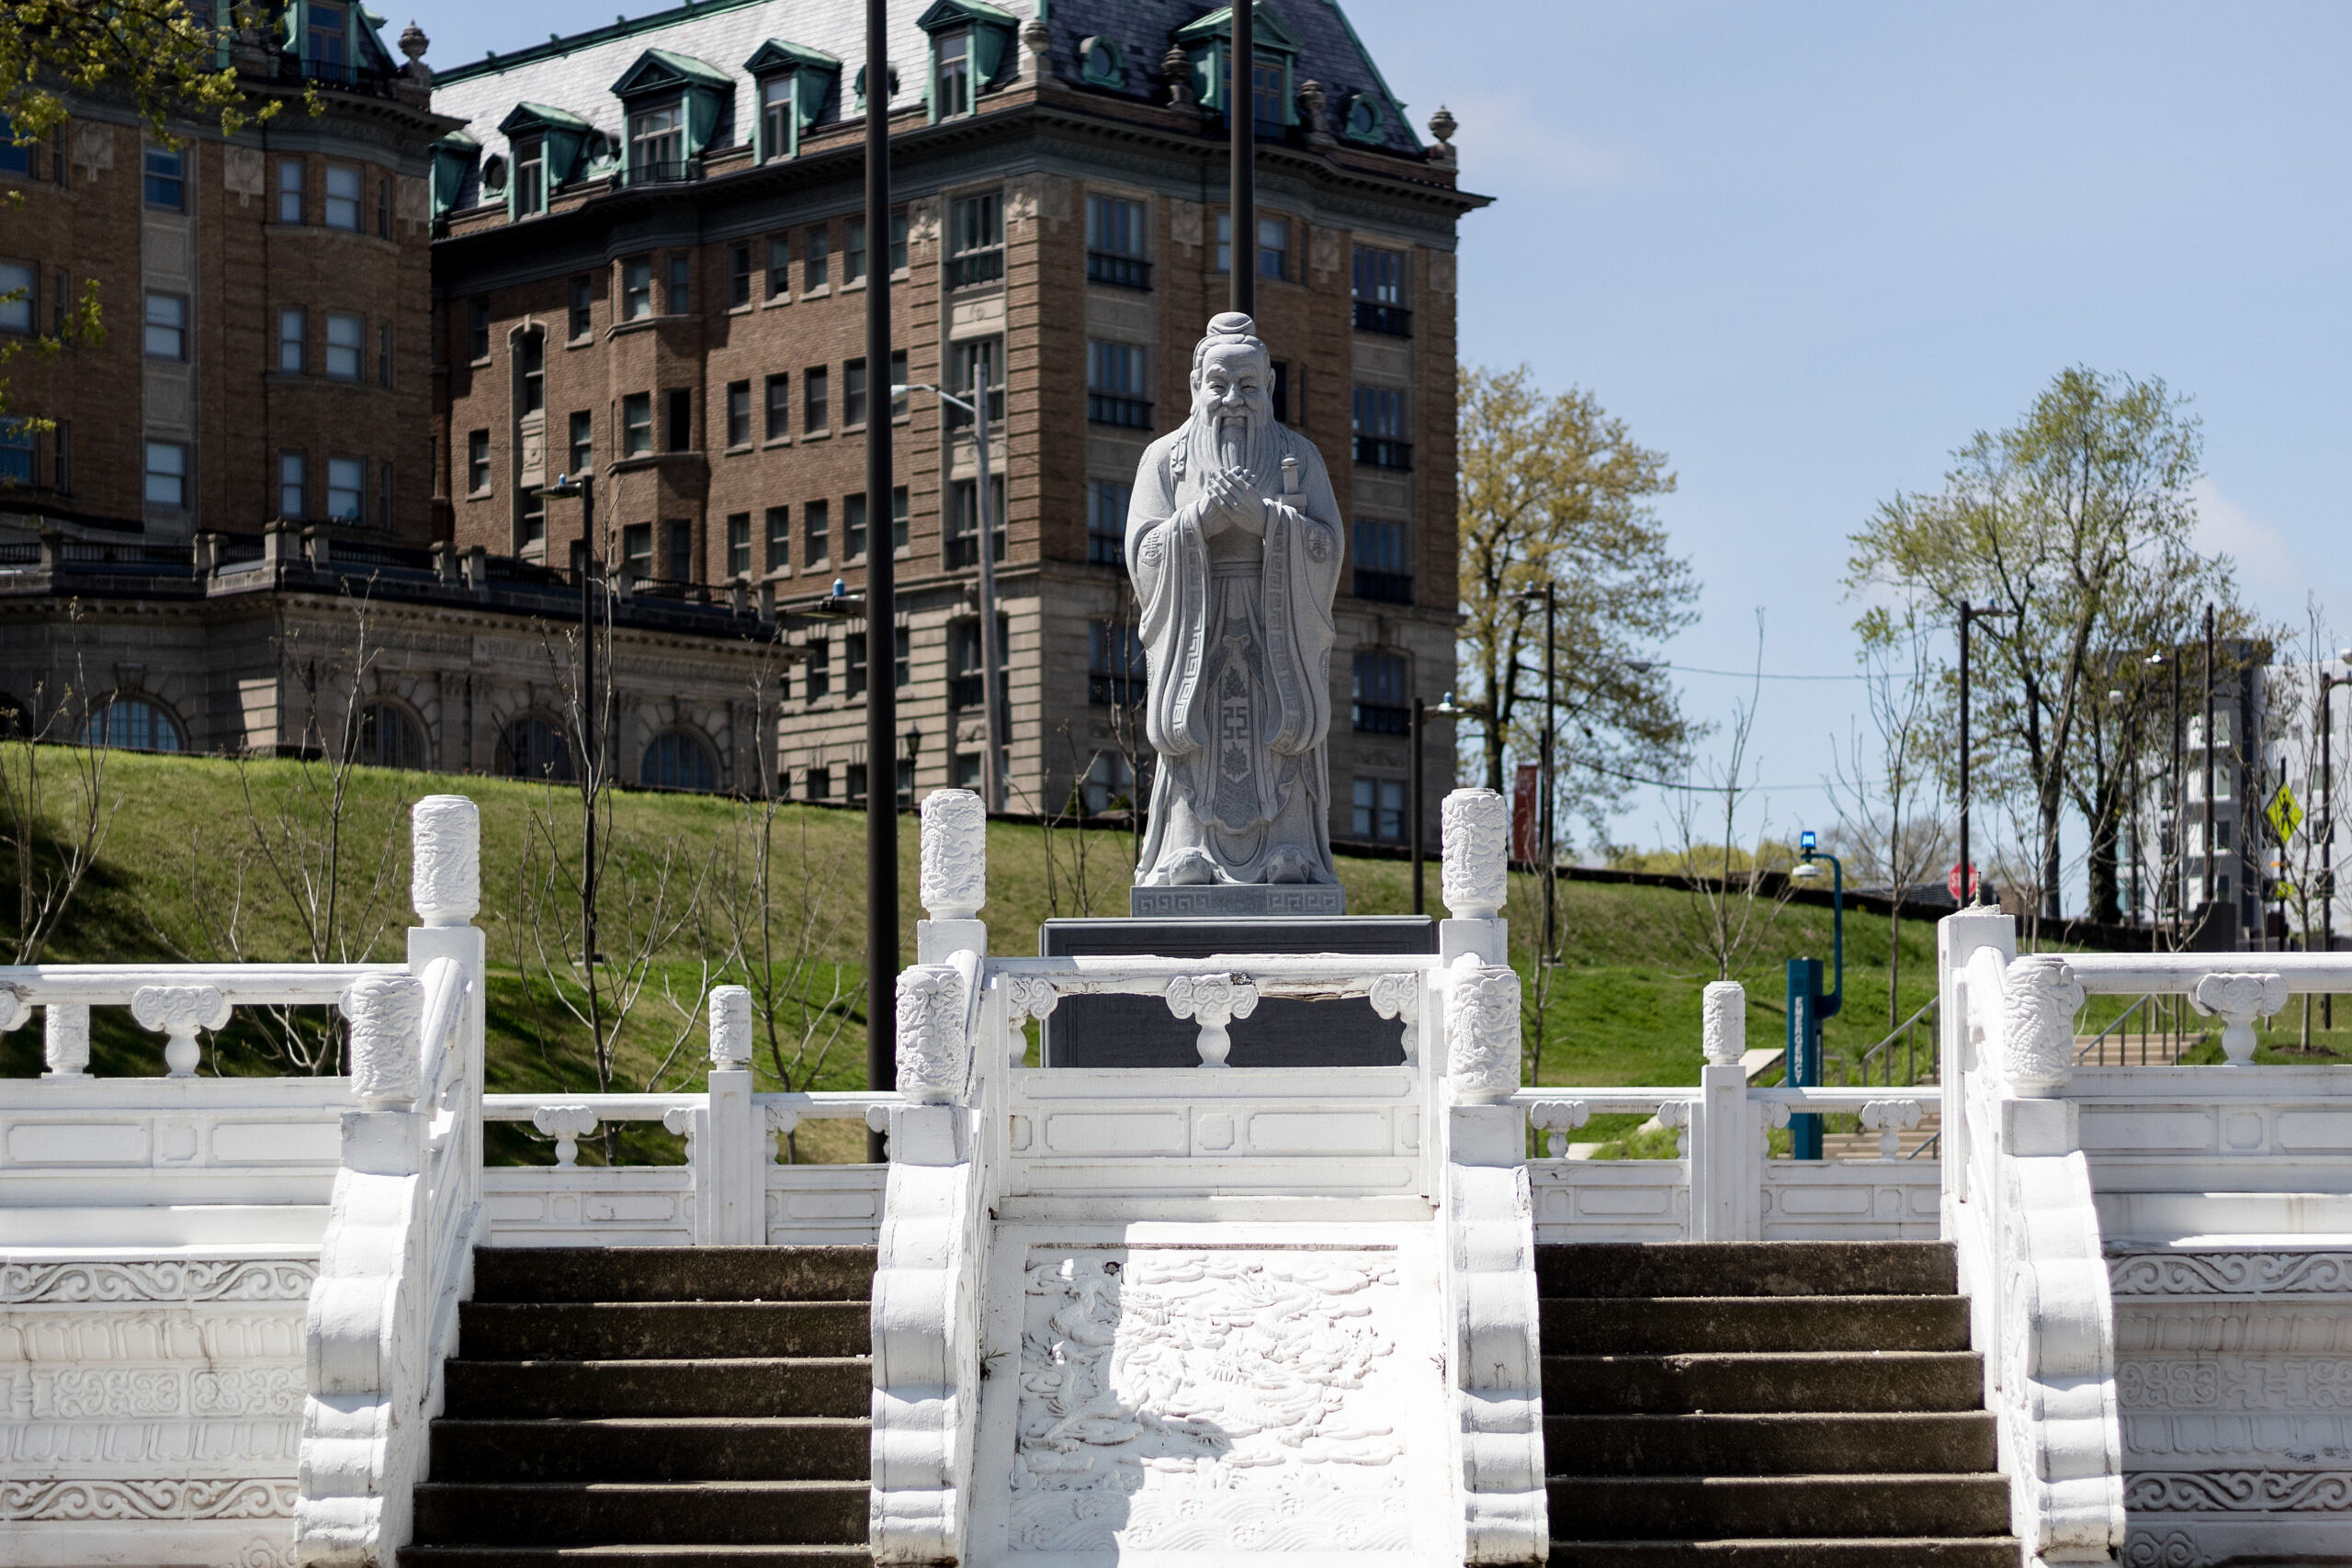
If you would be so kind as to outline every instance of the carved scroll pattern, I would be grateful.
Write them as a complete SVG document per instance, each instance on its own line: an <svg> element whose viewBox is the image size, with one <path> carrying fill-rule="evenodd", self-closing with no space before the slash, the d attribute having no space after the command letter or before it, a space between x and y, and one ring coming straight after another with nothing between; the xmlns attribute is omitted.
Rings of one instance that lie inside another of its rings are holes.
<svg viewBox="0 0 2352 1568"><path fill-rule="evenodd" d="M965 1032L965 980L954 964L916 964L902 972L897 983L897 1058L899 1088L913 1103L953 1104L965 1091L969 1046Z"/></svg>

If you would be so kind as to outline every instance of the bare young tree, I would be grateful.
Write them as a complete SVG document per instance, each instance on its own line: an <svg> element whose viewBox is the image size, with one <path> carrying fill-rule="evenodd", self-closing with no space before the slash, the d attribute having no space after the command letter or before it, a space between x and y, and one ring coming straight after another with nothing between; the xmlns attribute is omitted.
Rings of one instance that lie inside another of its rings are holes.
<svg viewBox="0 0 2352 1568"><path fill-rule="evenodd" d="M1680 851L1679 868L1689 896L1682 940L1725 981L1745 970L1756 945L1772 927L1790 893L1785 875L1770 886L1769 873L1788 868L1772 865L1768 818L1758 818L1753 850L1742 849L1741 818L1756 785L1749 751L1760 692L1765 620L1758 611L1758 666L1748 697L1735 704L1723 753L1699 763L1686 763L1684 782L1676 794L1674 814Z"/></svg>
<svg viewBox="0 0 2352 1568"><path fill-rule="evenodd" d="M67 917L85 879L100 856L119 804L107 797L107 755L91 721L104 722L101 715L88 712L78 652L74 679L60 690L37 683L25 708L0 714L0 852L15 881L15 923L8 945L14 965L38 963ZM78 605L69 615L78 621Z"/></svg>
<svg viewBox="0 0 2352 1568"><path fill-rule="evenodd" d="M1939 708L1931 628L1914 607L1875 609L1862 618L1860 660L1873 743L1866 743L1857 724L1841 752L1832 742L1834 779L1826 782L1844 840L1857 854L1852 871L1860 880L1883 882L1889 892L1890 957L1887 998L1889 1029L1900 1024L1901 930L1905 889L1927 880L1944 863L1952 823L1943 786L1946 746Z"/></svg>

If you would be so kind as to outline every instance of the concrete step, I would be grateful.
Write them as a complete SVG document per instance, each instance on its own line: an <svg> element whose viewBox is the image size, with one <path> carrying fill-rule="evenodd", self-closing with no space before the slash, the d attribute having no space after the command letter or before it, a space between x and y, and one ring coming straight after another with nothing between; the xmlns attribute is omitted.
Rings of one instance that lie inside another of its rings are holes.
<svg viewBox="0 0 2352 1568"><path fill-rule="evenodd" d="M1542 1344L1547 1351L1563 1354L1814 1351L1961 1351L1970 1348L1967 1303L1956 1295L1777 1295L1672 1296L1636 1301L1611 1298L1546 1298L1540 1302Z"/></svg>
<svg viewBox="0 0 2352 1568"><path fill-rule="evenodd" d="M460 1347L465 1358L483 1359L589 1359L823 1357L850 1357L870 1351L869 1305L860 1302L777 1302L467 1303L461 1307Z"/></svg>
<svg viewBox="0 0 2352 1568"><path fill-rule="evenodd" d="M1934 1414L1889 1413L1833 1415L1817 1413L1636 1415L1581 1413L1546 1415L1545 1428L1546 1470L1555 1474L1690 1475L1739 1476L1885 1472L1962 1473L1991 1472L1997 1462L1994 1417L1977 1411Z"/></svg>
<svg viewBox="0 0 2352 1568"><path fill-rule="evenodd" d="M863 1417L870 1411L871 1359L862 1356L805 1359L452 1360L446 1366L447 1418L678 1417Z"/></svg>
<svg viewBox="0 0 2352 1568"><path fill-rule="evenodd" d="M1613 1356L1545 1355L1543 1365L1544 1409L1553 1416L1582 1413L1668 1414L1689 1412L1956 1412L1980 1409L1984 1387L1983 1358L1972 1352L1883 1352L1724 1353Z"/></svg>
<svg viewBox="0 0 2352 1568"><path fill-rule="evenodd" d="M639 1545L862 1545L868 1536L868 1483L860 1480L605 1483L457 1483L428 1482L415 1488L416 1533L421 1542L537 1547Z"/></svg>
<svg viewBox="0 0 2352 1568"><path fill-rule="evenodd" d="M1998 1536L2009 1524L2009 1488L2001 1475L1899 1474L1615 1476L1556 1475L1547 1478L1552 1534L1555 1540L1675 1540L1762 1538Z"/></svg>
<svg viewBox="0 0 2352 1568"><path fill-rule="evenodd" d="M708 1302L869 1301L876 1249L847 1246L777 1247L483 1247L475 1252L475 1300L481 1302Z"/></svg>
<svg viewBox="0 0 2352 1568"><path fill-rule="evenodd" d="M400 1552L401 1568L871 1568L871 1553L865 1545L708 1546L630 1545L563 1547L497 1546L411 1546Z"/></svg>
<svg viewBox="0 0 2352 1568"><path fill-rule="evenodd" d="M1939 1242L1554 1243L1537 1247L1539 1294L1545 1297L1811 1296L1839 1294L1879 1296L1947 1294L1957 1291L1956 1256L1949 1244Z"/></svg>
<svg viewBox="0 0 2352 1568"><path fill-rule="evenodd" d="M1582 1541L1554 1540L1549 1559L1550 1568L2020 1568L2022 1558L2018 1541L2012 1537L1933 1538Z"/></svg>
<svg viewBox="0 0 2352 1568"><path fill-rule="evenodd" d="M439 1419L431 1427L431 1476L441 1482L670 1482L795 1480L864 1480L868 1476L871 1426L868 1419L831 1417L568 1419Z"/></svg>

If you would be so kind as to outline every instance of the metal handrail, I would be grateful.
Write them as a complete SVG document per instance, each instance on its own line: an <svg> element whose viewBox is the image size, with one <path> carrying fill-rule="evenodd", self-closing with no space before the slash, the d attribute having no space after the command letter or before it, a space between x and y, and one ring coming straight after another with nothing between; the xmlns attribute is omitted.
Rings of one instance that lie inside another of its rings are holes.
<svg viewBox="0 0 2352 1568"><path fill-rule="evenodd" d="M1919 1027L1937 1009L1940 998L1931 998L1862 1055L1860 1064L1861 1084L1866 1086L1871 1082L1871 1062L1879 1060L1883 1072L1882 1083L1887 1087L1894 1087L1892 1076L1892 1047L1900 1040L1905 1045L1905 1087L1916 1086L1920 1080L1917 1071L1917 1036ZM1934 1066L1934 1045L1930 1044L1930 1066Z"/></svg>
<svg viewBox="0 0 2352 1568"><path fill-rule="evenodd" d="M2150 1007L2155 998L2155 992L2143 995L2088 1043L2077 1048L2074 1058L2076 1064L2082 1064L2099 1050L2104 1041L2117 1032L2144 1007Z"/></svg>

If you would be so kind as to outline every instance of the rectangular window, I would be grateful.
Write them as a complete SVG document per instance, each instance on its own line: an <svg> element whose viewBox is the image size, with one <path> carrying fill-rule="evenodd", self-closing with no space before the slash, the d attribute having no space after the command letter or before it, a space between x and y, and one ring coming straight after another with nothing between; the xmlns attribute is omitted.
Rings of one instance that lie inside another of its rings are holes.
<svg viewBox="0 0 2352 1568"><path fill-rule="evenodd" d="M804 686L805 700L815 703L831 695L831 644L818 640L808 645L808 656L805 661ZM827 798L831 791L830 770L813 767L809 771L809 787L812 798Z"/></svg>
<svg viewBox="0 0 2352 1568"><path fill-rule="evenodd" d="M674 180L684 177L683 129L679 105L674 104L636 111L628 117L631 179L645 181Z"/></svg>
<svg viewBox="0 0 2352 1568"><path fill-rule="evenodd" d="M979 404L978 389L986 389L986 409L992 423L1004 418L1003 363L1001 339L992 337L960 341L951 344L948 358L949 390L976 404ZM943 405L948 428L953 429L969 423L969 417L950 405Z"/></svg>
<svg viewBox="0 0 2352 1568"><path fill-rule="evenodd" d="M21 335L32 335L38 321L38 270L34 266L18 263L0 262L0 332Z"/></svg>
<svg viewBox="0 0 2352 1568"><path fill-rule="evenodd" d="M803 376L804 401L803 433L809 435L823 434L829 427L830 388L828 368L820 366L805 371Z"/></svg>
<svg viewBox="0 0 2352 1568"><path fill-rule="evenodd" d="M183 509L187 506L187 447L180 443L150 441L145 443L145 468L144 501L151 506Z"/></svg>
<svg viewBox="0 0 2352 1568"><path fill-rule="evenodd" d="M764 78L760 85L762 110L762 160L770 161L789 155L794 146L794 131L797 125L795 106L797 73L788 71Z"/></svg>
<svg viewBox="0 0 2352 1568"><path fill-rule="evenodd" d="M306 160L298 155L282 157L277 164L277 222L282 225L301 225L307 221L306 193Z"/></svg>
<svg viewBox="0 0 2352 1568"><path fill-rule="evenodd" d="M910 511L909 491L907 486L896 486L892 492L892 537L894 551L903 551L908 547Z"/></svg>
<svg viewBox="0 0 2352 1568"><path fill-rule="evenodd" d="M626 568L636 579L642 581L651 578L653 544L651 523L639 523L624 525L622 540L623 556Z"/></svg>
<svg viewBox="0 0 2352 1568"><path fill-rule="evenodd" d="M845 427L855 427L865 424L867 412L867 383L865 361L862 358L844 362L842 417Z"/></svg>
<svg viewBox="0 0 2352 1568"><path fill-rule="evenodd" d="M673 253L667 259L665 302L667 314L681 315L692 313L692 290L691 286L693 256L687 253Z"/></svg>
<svg viewBox="0 0 2352 1568"><path fill-rule="evenodd" d="M543 412L545 406L544 334L537 330L522 333L514 357L520 393L521 412L526 415Z"/></svg>
<svg viewBox="0 0 2352 1568"><path fill-rule="evenodd" d="M28 175L32 175L32 149L29 143L20 144L17 141L14 125L4 116L0 116L0 172Z"/></svg>
<svg viewBox="0 0 2352 1568"><path fill-rule="evenodd" d="M748 578L752 570L752 522L750 513L730 513L727 520L727 571L730 579Z"/></svg>
<svg viewBox="0 0 2352 1568"><path fill-rule="evenodd" d="M979 530L978 506L979 493L976 479L962 479L950 483L947 500L945 564L950 570L978 566L977 542ZM989 493L994 562L1003 562L1006 553L1006 520L1004 511L1004 480L1001 473L991 473Z"/></svg>
<svg viewBox="0 0 2352 1568"><path fill-rule="evenodd" d="M665 394L664 413L664 449L673 453L694 450L692 422L692 394L689 389L672 389Z"/></svg>
<svg viewBox="0 0 2352 1568"><path fill-rule="evenodd" d="M829 535L830 514L828 502L820 500L806 502L803 508L804 559L806 565L813 567L826 563L829 558L830 547Z"/></svg>
<svg viewBox="0 0 2352 1568"><path fill-rule="evenodd" d="M845 637L845 659L843 693L846 697L854 698L865 694L867 680L867 639L865 634L852 633ZM864 793L854 785L854 793Z"/></svg>
<svg viewBox="0 0 2352 1568"><path fill-rule="evenodd" d="M904 350L894 350L890 358L890 368L892 393L890 399L890 415L893 421L905 418L908 412L908 393L898 389L909 385L908 353Z"/></svg>
<svg viewBox="0 0 2352 1568"><path fill-rule="evenodd" d="M330 457L328 474L328 517L334 522L358 523L365 519L366 463L357 457Z"/></svg>
<svg viewBox="0 0 2352 1568"><path fill-rule="evenodd" d="M751 384L747 379L729 383L726 389L727 444L730 448L748 446L752 442L752 426Z"/></svg>
<svg viewBox="0 0 2352 1568"><path fill-rule="evenodd" d="M187 319L187 300L177 295L147 293L144 301L143 349L145 357L177 361L186 359Z"/></svg>
<svg viewBox="0 0 2352 1568"><path fill-rule="evenodd" d="M1406 813L1407 785L1403 781L1356 777L1352 783L1352 834L1360 839L1394 842L1403 841L1407 835Z"/></svg>
<svg viewBox="0 0 2352 1568"><path fill-rule="evenodd" d="M183 154L178 152L148 147L144 152L144 200L148 206L174 210L185 210Z"/></svg>
<svg viewBox="0 0 2352 1568"><path fill-rule="evenodd" d="M1087 213L1088 281L1135 289L1148 289L1152 283L1144 231L1145 210L1143 203L1118 197L1097 196L1089 197Z"/></svg>
<svg viewBox="0 0 2352 1568"><path fill-rule="evenodd" d="M569 337L572 342L588 340L593 335L593 279L586 275L570 279Z"/></svg>
<svg viewBox="0 0 2352 1568"><path fill-rule="evenodd" d="M1353 727L1358 732L1388 735L1406 735L1409 732L1410 717L1408 663L1400 654L1368 650L1356 653L1353 660Z"/></svg>
<svg viewBox="0 0 2352 1568"><path fill-rule="evenodd" d="M1089 483L1088 559L1092 564L1123 567L1125 563L1125 534L1133 489L1128 483L1113 480L1093 480Z"/></svg>
<svg viewBox="0 0 2352 1568"><path fill-rule="evenodd" d="M862 762L847 765L846 771L848 801L854 805L864 805L866 797L867 766Z"/></svg>
<svg viewBox="0 0 2352 1568"><path fill-rule="evenodd" d="M1280 217L1261 217L1258 221L1258 270L1260 276L1286 280L1289 276L1289 243L1290 225L1287 219Z"/></svg>
<svg viewBox="0 0 2352 1568"><path fill-rule="evenodd" d="M547 499L543 491L535 488L524 490L519 499L521 513L518 528L520 547L526 551L536 547L543 554L546 533Z"/></svg>
<svg viewBox="0 0 2352 1568"><path fill-rule="evenodd" d="M826 767L811 767L806 771L806 787L805 797L812 801L829 799L831 793L831 769Z"/></svg>
<svg viewBox="0 0 2352 1568"><path fill-rule="evenodd" d="M1408 337L1411 333L1411 312L1405 303L1406 258L1403 253L1361 246L1353 250L1351 288L1354 327L1358 330Z"/></svg>
<svg viewBox="0 0 2352 1568"><path fill-rule="evenodd" d="M866 236L865 220L861 218L852 218L846 221L845 233L843 276L844 285L865 279L866 269Z"/></svg>
<svg viewBox="0 0 2352 1568"><path fill-rule="evenodd" d="M910 627L899 626L893 631L893 686L904 690L910 682Z"/></svg>
<svg viewBox="0 0 2352 1568"><path fill-rule="evenodd" d="M363 175L359 167L354 164L329 162L325 169L324 220L327 226L355 231L361 228L361 209L364 194Z"/></svg>
<svg viewBox="0 0 2352 1568"><path fill-rule="evenodd" d="M50 481L51 489L62 492L70 491L72 488L71 439L71 421L59 420L54 423L52 447L52 468Z"/></svg>
<svg viewBox="0 0 2352 1568"><path fill-rule="evenodd" d="M970 41L967 32L959 30L941 35L934 43L934 91L933 99L937 118L948 118L969 113L973 106Z"/></svg>
<svg viewBox="0 0 2352 1568"><path fill-rule="evenodd" d="M996 282L1003 276L1003 227L1001 192L990 192L956 198L950 208L948 288L958 288Z"/></svg>
<svg viewBox="0 0 2352 1568"><path fill-rule="evenodd" d="M622 400L622 456L627 458L648 455L652 451L652 421L650 393L626 394Z"/></svg>
<svg viewBox="0 0 2352 1568"><path fill-rule="evenodd" d="M789 373L774 373L765 378L764 441L775 441L785 439L789 434Z"/></svg>
<svg viewBox="0 0 2352 1568"><path fill-rule="evenodd" d="M345 5L326 0L312 0L308 6L303 57L307 64L327 68L320 73L329 80L339 80L338 69L347 62L347 24Z"/></svg>
<svg viewBox="0 0 2352 1568"><path fill-rule="evenodd" d="M468 490L469 494L478 496L489 494L492 487L492 457L490 434L487 430L476 430L468 434Z"/></svg>
<svg viewBox="0 0 2352 1568"><path fill-rule="evenodd" d="M10 486L29 486L37 482L37 434L28 421L18 419L0 419L0 488Z"/></svg>
<svg viewBox="0 0 2352 1568"><path fill-rule="evenodd" d="M827 288L830 277L830 236L827 228L820 226L808 230L804 240L804 293Z"/></svg>
<svg viewBox="0 0 2352 1568"><path fill-rule="evenodd" d="M667 570L668 580L674 582L690 582L695 581L693 544L693 527L691 522L673 521L668 525L668 540Z"/></svg>
<svg viewBox="0 0 2352 1568"><path fill-rule="evenodd" d="M768 262L767 298L771 300L786 299L789 295L789 270L790 250L788 236L778 235L770 237L768 243Z"/></svg>
<svg viewBox="0 0 2352 1568"><path fill-rule="evenodd" d="M306 513L307 463L303 453L281 452L278 465L278 515L286 520L301 519ZM477 432L474 436L478 490L486 490L488 486L488 444L486 433Z"/></svg>
<svg viewBox="0 0 2352 1568"><path fill-rule="evenodd" d="M652 265L650 257L632 257L622 261L623 287L623 319L631 321L648 318L653 314L652 297Z"/></svg>
<svg viewBox="0 0 2352 1568"><path fill-rule="evenodd" d="M568 417L568 449L565 473L573 477L590 474L593 465L593 416L591 411L573 411Z"/></svg>
<svg viewBox="0 0 2352 1568"><path fill-rule="evenodd" d="M1230 273L1231 267L1231 219L1229 213L1219 213L1216 219L1216 238L1214 271L1219 274Z"/></svg>
<svg viewBox="0 0 2352 1568"><path fill-rule="evenodd" d="M1411 604L1413 579L1407 553L1406 524L1395 521L1359 518L1354 525L1353 592L1357 598L1383 603Z"/></svg>
<svg viewBox="0 0 2352 1568"><path fill-rule="evenodd" d="M535 140L516 144L514 151L515 210L518 217L535 215L544 211L546 196L544 141Z"/></svg>
<svg viewBox="0 0 2352 1568"><path fill-rule="evenodd" d="M1280 59L1260 54L1253 59L1252 80L1253 119L1257 137L1282 141L1287 127L1286 105L1288 100L1286 67Z"/></svg>
<svg viewBox="0 0 2352 1568"><path fill-rule="evenodd" d="M363 376L364 317L330 311L326 319L325 372L330 378L356 381Z"/></svg>
<svg viewBox="0 0 2352 1568"><path fill-rule="evenodd" d="M893 276L903 276L908 270L908 247L910 222L908 210L902 207L894 210L891 218L889 265Z"/></svg>
<svg viewBox="0 0 2352 1568"><path fill-rule="evenodd" d="M752 302L752 254L751 244L740 243L729 247L729 301L730 309L746 306Z"/></svg>
<svg viewBox="0 0 2352 1568"><path fill-rule="evenodd" d="M1132 623L1099 619L1089 624L1089 702L1094 705L1133 706L1144 700L1148 665L1139 632Z"/></svg>
<svg viewBox="0 0 2352 1568"><path fill-rule="evenodd" d="M1353 458L1359 464L1397 469L1410 469L1412 445L1406 437L1405 393L1399 389L1358 386L1353 389L1352 410Z"/></svg>
<svg viewBox="0 0 2352 1568"><path fill-rule="evenodd" d="M844 497L844 559L854 562L864 558L867 550L867 516L866 497L863 492Z"/></svg>
<svg viewBox="0 0 2352 1568"><path fill-rule="evenodd" d="M469 300L469 357L475 363L486 362L491 356L491 317L489 302L486 298L477 298Z"/></svg>
<svg viewBox="0 0 2352 1568"><path fill-rule="evenodd" d="M789 507L781 505L767 508L764 514L766 543L766 569L770 573L788 570L791 557Z"/></svg>
<svg viewBox="0 0 2352 1568"><path fill-rule="evenodd" d="M392 339L393 328L390 321L379 323L378 345L378 380L379 386L388 389L391 388L393 365Z"/></svg>
<svg viewBox="0 0 2352 1568"><path fill-rule="evenodd" d="M379 238L391 239L391 214L393 187L391 176L386 175L378 183L378 205L377 222Z"/></svg>
<svg viewBox="0 0 2352 1568"><path fill-rule="evenodd" d="M1152 428L1152 408L1146 374L1146 351L1141 345L1090 339L1088 346L1088 421L1145 431Z"/></svg>

